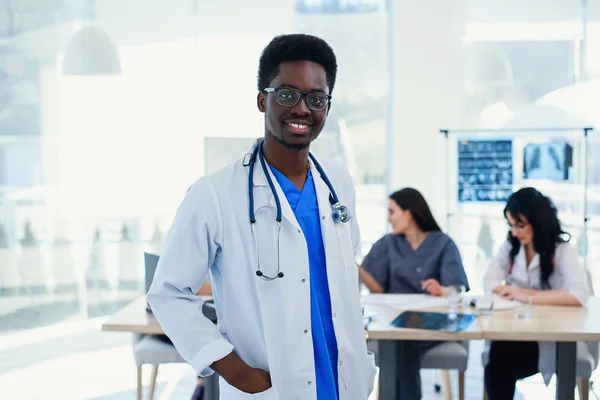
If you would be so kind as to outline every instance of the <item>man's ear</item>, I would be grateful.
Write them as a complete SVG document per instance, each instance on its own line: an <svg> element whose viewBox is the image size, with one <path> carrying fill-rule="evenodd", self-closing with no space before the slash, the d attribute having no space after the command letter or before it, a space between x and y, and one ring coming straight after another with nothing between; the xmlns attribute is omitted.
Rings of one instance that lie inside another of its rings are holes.
<svg viewBox="0 0 600 400"><path fill-rule="evenodd" d="M266 111L266 97L264 93L265 92L259 92L257 96L257 106L259 111L263 113L267 112Z"/></svg>

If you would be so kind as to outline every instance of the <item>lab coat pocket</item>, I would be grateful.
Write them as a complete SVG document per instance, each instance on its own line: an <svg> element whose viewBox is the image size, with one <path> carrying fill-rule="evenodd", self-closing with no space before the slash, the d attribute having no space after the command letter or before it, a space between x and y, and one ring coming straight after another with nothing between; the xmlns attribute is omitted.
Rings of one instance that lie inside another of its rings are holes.
<svg viewBox="0 0 600 400"><path fill-rule="evenodd" d="M224 384L220 385L221 393L222 393L220 397L224 399L239 400L247 400L251 399L256 400L278 400L277 392L274 386L262 392L252 394L244 392L230 385L223 381Z"/></svg>
<svg viewBox="0 0 600 400"><path fill-rule="evenodd" d="M347 367L346 364L340 364L338 371L339 377L341 378L340 381L341 385L339 387L340 392L346 392L349 390L350 378L350 372Z"/></svg>
<svg viewBox="0 0 600 400"><path fill-rule="evenodd" d="M341 363L338 369L338 372L340 376L340 392L355 393L357 390L367 395L373 392L377 370L374 355L372 352L368 352L367 357L363 358L363 362L359 364L359 368L357 369L350 368L347 362ZM360 368L361 365L364 368Z"/></svg>
<svg viewBox="0 0 600 400"><path fill-rule="evenodd" d="M370 351L367 352L368 365L367 369L369 378L369 382L373 382L374 379L376 374L377 370L374 353Z"/></svg>

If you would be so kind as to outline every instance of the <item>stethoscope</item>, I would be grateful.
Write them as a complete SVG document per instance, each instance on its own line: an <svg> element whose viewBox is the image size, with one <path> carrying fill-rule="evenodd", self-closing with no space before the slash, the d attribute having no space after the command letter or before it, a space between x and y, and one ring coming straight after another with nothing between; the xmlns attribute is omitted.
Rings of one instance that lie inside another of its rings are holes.
<svg viewBox="0 0 600 400"><path fill-rule="evenodd" d="M271 281L284 276L280 269L279 247L282 216L282 210L280 200L270 175L267 168L262 149L264 140L261 140L251 154L247 154L250 158L244 156L243 165L249 167L248 191L249 199L249 216L253 237L255 249L255 261L257 269L256 275L264 280ZM259 158L262 169L267 179L271 191L274 197L276 204L276 223L277 257L277 273L273 276L266 275L261 271L257 237L255 225L256 221L254 209L253 180L254 166L257 158ZM350 213L347 207L341 204L331 183L321 166L313 155L309 152L309 156L330 191L329 199L332 209L332 218L335 223L347 223L350 219Z"/></svg>

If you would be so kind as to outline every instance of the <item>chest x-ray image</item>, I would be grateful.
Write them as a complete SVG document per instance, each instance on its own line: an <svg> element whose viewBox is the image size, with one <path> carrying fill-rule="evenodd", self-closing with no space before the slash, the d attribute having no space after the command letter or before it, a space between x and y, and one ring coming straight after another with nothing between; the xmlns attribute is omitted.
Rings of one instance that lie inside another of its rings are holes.
<svg viewBox="0 0 600 400"><path fill-rule="evenodd" d="M541 143L529 144L525 146L524 157L524 170L523 177L526 179L543 179L555 181L563 181L569 179L569 169L572 165L572 147L564 142L550 142L546 143Z"/></svg>

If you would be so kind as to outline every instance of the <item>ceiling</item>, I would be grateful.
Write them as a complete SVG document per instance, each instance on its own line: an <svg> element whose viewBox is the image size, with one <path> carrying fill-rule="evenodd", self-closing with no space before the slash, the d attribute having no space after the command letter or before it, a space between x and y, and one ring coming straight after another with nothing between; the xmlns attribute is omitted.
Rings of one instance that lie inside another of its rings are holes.
<svg viewBox="0 0 600 400"><path fill-rule="evenodd" d="M94 0L0 0L0 37L9 37L54 26L75 19L92 18L94 13Z"/></svg>
<svg viewBox="0 0 600 400"><path fill-rule="evenodd" d="M600 21L600 0L526 0L465 0L466 6L466 17L469 22L513 22L569 20L582 18L582 2L588 2L588 20L593 21ZM85 19L94 19L97 2L101 2L106 0L0 0L0 38L4 38L18 35L55 26L69 21ZM151 2L153 6L163 10L160 14L166 16L179 7L179 3L190 3L187 7L193 7L194 11L199 8L212 7L213 2L208 0L178 0L172 3L166 0L158 0ZM124 0L107 5L127 8L130 4ZM236 3L241 4L244 0L228 0L228 7L236 8L232 5ZM140 2L134 2L136 7L140 6ZM280 0L292 2L296 0ZM140 14L140 18L148 18ZM149 2L147 10L151 8Z"/></svg>

